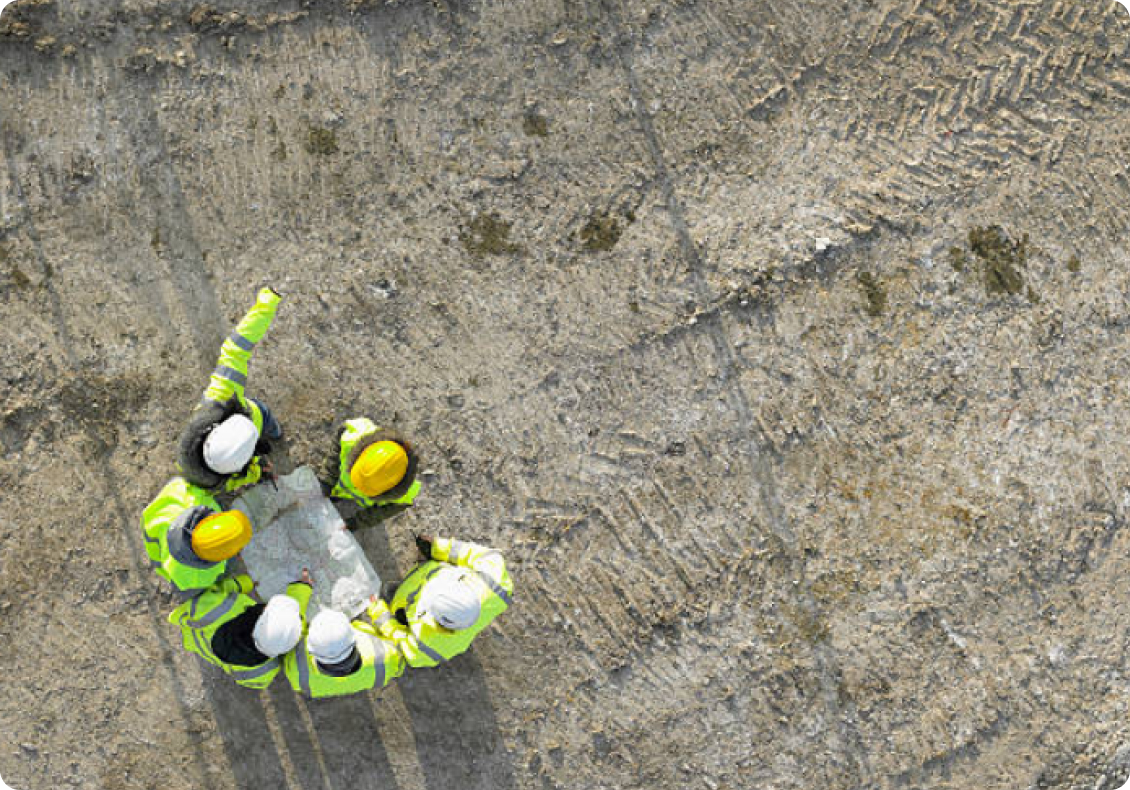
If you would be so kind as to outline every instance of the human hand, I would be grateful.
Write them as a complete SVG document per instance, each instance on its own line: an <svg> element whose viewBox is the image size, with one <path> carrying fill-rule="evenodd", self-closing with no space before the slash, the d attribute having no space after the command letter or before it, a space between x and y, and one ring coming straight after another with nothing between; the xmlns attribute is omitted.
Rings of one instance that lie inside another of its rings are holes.
<svg viewBox="0 0 1130 790"><path fill-rule="evenodd" d="M259 465L261 477L271 482L276 492L278 491L278 476L268 458L263 457L259 459Z"/></svg>
<svg viewBox="0 0 1130 790"><path fill-rule="evenodd" d="M308 568L303 568L301 577L301 581L311 586L313 585L313 579L310 573Z"/></svg>
<svg viewBox="0 0 1130 790"><path fill-rule="evenodd" d="M376 594L372 594L369 599L369 604L367 608L367 614L373 622L379 629L383 624L382 618L387 619L389 611L387 603Z"/></svg>

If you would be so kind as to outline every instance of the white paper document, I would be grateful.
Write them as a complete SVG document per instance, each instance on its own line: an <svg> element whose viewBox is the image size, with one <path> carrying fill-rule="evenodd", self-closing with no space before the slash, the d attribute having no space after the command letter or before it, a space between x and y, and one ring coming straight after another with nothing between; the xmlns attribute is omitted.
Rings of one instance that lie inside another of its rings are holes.
<svg viewBox="0 0 1130 790"><path fill-rule="evenodd" d="M331 608L353 618L363 612L371 595L380 592L380 579L352 533L347 530L338 512L323 494L315 474L309 467L302 466L289 475L278 477L277 488L270 482L261 483L244 492L232 506L248 515L253 527L252 539L242 552L242 557L262 599L284 592L288 584L300 578L302 569L308 568L314 581L308 616L308 622L323 608Z"/></svg>

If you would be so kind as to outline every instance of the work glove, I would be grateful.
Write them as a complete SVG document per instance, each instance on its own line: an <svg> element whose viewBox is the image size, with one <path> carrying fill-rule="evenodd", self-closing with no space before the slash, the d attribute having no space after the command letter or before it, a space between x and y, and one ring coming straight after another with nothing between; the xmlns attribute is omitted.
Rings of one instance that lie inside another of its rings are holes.
<svg viewBox="0 0 1130 790"><path fill-rule="evenodd" d="M373 624L381 635L388 636L389 632L395 627L387 603L376 595L370 597L367 613Z"/></svg>
<svg viewBox="0 0 1130 790"><path fill-rule="evenodd" d="M432 559L432 548L434 539L430 534L421 533L414 536L417 548L423 558L426 560Z"/></svg>
<svg viewBox="0 0 1130 790"><path fill-rule="evenodd" d="M244 473L237 473L228 478L224 485L224 490L228 492L233 492L242 487L252 485L258 482L261 476L261 469L258 457L254 457L245 468Z"/></svg>

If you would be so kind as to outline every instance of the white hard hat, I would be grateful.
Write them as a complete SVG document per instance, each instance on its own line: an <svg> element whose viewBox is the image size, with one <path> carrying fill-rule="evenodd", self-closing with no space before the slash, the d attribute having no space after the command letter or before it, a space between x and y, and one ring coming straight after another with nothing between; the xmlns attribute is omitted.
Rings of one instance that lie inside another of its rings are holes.
<svg viewBox="0 0 1130 790"><path fill-rule="evenodd" d="M252 457L259 438L259 433L250 419L242 414L236 414L229 417L214 427L205 440L203 451L204 460L208 467L218 474L231 474L239 471L245 467Z"/></svg>
<svg viewBox="0 0 1130 790"><path fill-rule="evenodd" d="M460 630L471 626L477 621L481 610L479 593L471 586L470 580L465 580L466 572L461 569L451 567L441 569L432 579L425 583L417 608L417 614L425 613L430 614L442 626L450 630Z"/></svg>
<svg viewBox="0 0 1130 790"><path fill-rule="evenodd" d="M327 665L339 663L348 657L357 641L348 617L341 612L330 610L323 610L311 622L307 639L307 647L310 653L317 661Z"/></svg>
<svg viewBox="0 0 1130 790"><path fill-rule="evenodd" d="M275 657L286 653L295 647L301 637L302 627L299 604L294 598L282 594L271 597L252 631L253 640L257 649L269 657Z"/></svg>

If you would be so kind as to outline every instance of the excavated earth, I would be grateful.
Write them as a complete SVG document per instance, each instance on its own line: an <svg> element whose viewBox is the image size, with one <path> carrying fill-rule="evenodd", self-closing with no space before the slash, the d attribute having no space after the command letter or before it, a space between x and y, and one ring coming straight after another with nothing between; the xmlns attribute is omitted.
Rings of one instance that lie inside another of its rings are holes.
<svg viewBox="0 0 1130 790"><path fill-rule="evenodd" d="M15 789L328 790L1015 788L1115 789L1130 775L1130 458L1124 435L1130 420L1130 15L1115 2L993 0L369 0L19 0L0 16L0 770ZM382 693L304 703L280 680L265 693L239 688L183 650L165 618L176 600L144 561L138 514L173 471L175 437L204 388L222 339L266 283L286 297L252 364L249 391L274 406L288 433L277 466L326 463L343 419L365 414L412 437L424 456L424 492L414 509L383 524L361 515L361 543L385 579L412 567L414 529L473 539L502 549L518 586L515 604L466 654L440 669L413 672Z"/></svg>

